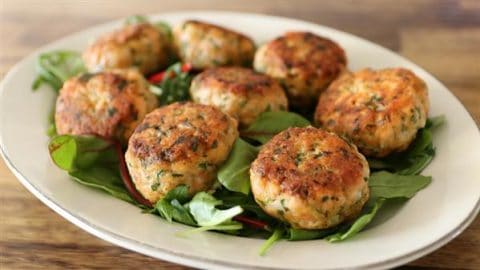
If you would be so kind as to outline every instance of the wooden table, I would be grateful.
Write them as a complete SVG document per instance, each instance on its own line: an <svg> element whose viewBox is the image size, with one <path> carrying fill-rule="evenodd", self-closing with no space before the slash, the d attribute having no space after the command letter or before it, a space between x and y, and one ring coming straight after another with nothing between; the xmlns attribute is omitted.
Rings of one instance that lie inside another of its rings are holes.
<svg viewBox="0 0 480 270"><path fill-rule="evenodd" d="M40 46L71 33L101 23L133 14L143 14L185 9L216 9L263 13L298 18L337 28L371 40L400 53L426 69L443 82L457 96L470 112L478 125L480 121L480 0L444 1L429 0L421 1L361 1L346 1L324 2L303 0L287 1L222 1L218 0L198 1L145 1L119 2L115 0L83 2L4 0L0 2L0 77L4 76L14 64ZM92 236L71 224L48 208L30 194L13 176L0 160L0 269L22 269L39 268L43 269L88 268L160 268L183 269L184 267L154 259L119 248ZM463 233L447 245L427 256L409 264L405 268L422 268L480 269L480 217Z"/></svg>

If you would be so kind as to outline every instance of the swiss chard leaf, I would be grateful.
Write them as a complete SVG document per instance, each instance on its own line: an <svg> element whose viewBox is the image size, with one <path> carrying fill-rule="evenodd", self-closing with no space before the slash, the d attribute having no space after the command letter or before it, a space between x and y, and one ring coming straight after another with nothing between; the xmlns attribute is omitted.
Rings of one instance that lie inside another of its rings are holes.
<svg viewBox="0 0 480 270"><path fill-rule="evenodd" d="M258 149L238 137L226 162L219 168L217 176L220 183L228 190L242 193L248 195L250 192L250 181L249 170L251 164L258 154Z"/></svg>
<svg viewBox="0 0 480 270"><path fill-rule="evenodd" d="M31 86L34 90L38 89L44 82L51 86L54 90L58 91L66 80L76 75L86 71L80 53L73 51L59 50L40 54L36 63L36 69L38 76Z"/></svg>
<svg viewBox="0 0 480 270"><path fill-rule="evenodd" d="M247 128L241 132L241 136L245 138L251 139L259 142L263 144L270 140L274 136L284 130L290 127L303 127L307 126L311 124L309 121L300 115L295 113L283 111L270 111L263 113Z"/></svg>
<svg viewBox="0 0 480 270"><path fill-rule="evenodd" d="M158 84L154 85L150 85L150 91L155 94L158 98L161 105L165 105L180 101L190 100L189 90L192 78L192 75L187 72L182 72L182 63L175 63L169 67L166 71L162 81Z"/></svg>
<svg viewBox="0 0 480 270"><path fill-rule="evenodd" d="M427 176L417 175L405 175L393 174L386 171L382 171L378 172L372 173L368 181L370 189L370 196L373 198L384 198L388 199L397 198L410 198L414 196L418 191L424 188L431 183L431 177Z"/></svg>
<svg viewBox="0 0 480 270"><path fill-rule="evenodd" d="M373 219L383 204L386 199L380 198L375 201L375 202L372 208L367 212L363 214L355 220L351 226L346 231L342 231L326 237L327 241L332 242L338 242L343 241L352 237L366 227Z"/></svg>
<svg viewBox="0 0 480 270"><path fill-rule="evenodd" d="M231 224L235 223L231 219L244 211L240 206L235 206L231 208L223 210L220 210L215 207L222 204L222 201L218 200L211 195L205 192L200 192L195 195L192 200L188 203L188 207L192 215L196 221L199 226L214 226L221 225L225 223Z"/></svg>

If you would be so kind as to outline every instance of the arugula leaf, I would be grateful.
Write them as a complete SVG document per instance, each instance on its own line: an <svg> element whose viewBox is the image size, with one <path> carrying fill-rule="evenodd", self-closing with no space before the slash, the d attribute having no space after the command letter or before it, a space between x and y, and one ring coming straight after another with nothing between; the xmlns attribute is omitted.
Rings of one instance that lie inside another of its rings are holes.
<svg viewBox="0 0 480 270"><path fill-rule="evenodd" d="M54 90L58 91L66 80L76 75L86 71L80 53L74 51L60 50L40 54L36 63L36 69L38 76L32 84L32 89L36 91L44 82L51 86Z"/></svg>
<svg viewBox="0 0 480 270"><path fill-rule="evenodd" d="M240 192L247 195L250 193L250 178L249 173L250 165L257 156L258 154L258 149L238 137L226 162L219 168L217 176L220 183L227 189L231 191Z"/></svg>
<svg viewBox="0 0 480 270"><path fill-rule="evenodd" d="M431 177L427 176L417 175L405 175L393 174L386 171L382 171L378 172L372 173L368 181L369 186L370 190L370 196L373 198L385 198L389 199L394 198L412 198L417 192L425 187L431 183Z"/></svg>
<svg viewBox="0 0 480 270"><path fill-rule="evenodd" d="M371 222L383 204L386 199L380 198L375 201L373 208L372 208L366 213L357 218L347 231L337 233L326 237L327 241L332 242L338 242L343 241L352 237L362 230L366 226Z"/></svg>
<svg viewBox="0 0 480 270"><path fill-rule="evenodd" d="M190 212L196 221L199 226L214 226L232 222L231 219L235 216L243 212L243 209L239 206L235 206L231 208L224 210L219 210L214 207L221 205L222 201L218 200L211 195L205 192L198 192L188 204Z"/></svg>
<svg viewBox="0 0 480 270"><path fill-rule="evenodd" d="M115 197L133 204L136 204L134 200L130 196L128 192L124 187L123 182L118 171L118 170L99 167L93 166L95 167L86 168L79 170L69 172L69 175L75 180L81 184L105 191L114 197Z"/></svg>
<svg viewBox="0 0 480 270"><path fill-rule="evenodd" d="M300 115L295 113L283 111L271 111L267 112L263 112L247 129L241 131L241 136L247 138L257 141L263 144L270 140L273 136L290 127L302 127L309 126L311 123L306 119Z"/></svg>
<svg viewBox="0 0 480 270"><path fill-rule="evenodd" d="M182 63L175 63L168 68L165 72L163 79L160 83L155 85L151 84L150 87L150 91L155 94L158 98L161 105L165 105L180 101L190 100L189 90L192 78L192 75L187 72L182 72Z"/></svg>

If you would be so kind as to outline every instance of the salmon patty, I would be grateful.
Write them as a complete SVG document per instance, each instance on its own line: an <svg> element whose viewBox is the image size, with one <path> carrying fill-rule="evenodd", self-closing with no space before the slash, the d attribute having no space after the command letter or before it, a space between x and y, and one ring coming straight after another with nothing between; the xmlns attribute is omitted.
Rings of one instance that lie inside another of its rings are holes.
<svg viewBox="0 0 480 270"><path fill-rule="evenodd" d="M401 68L388 68L379 70L364 69L354 73L346 73L337 80L320 96L315 114L315 123L320 127L346 137L353 141L364 155L375 157L383 157L395 152L400 152L406 149L414 139L418 130L425 126L429 108L427 85L411 71Z"/></svg>
<svg viewBox="0 0 480 270"><path fill-rule="evenodd" d="M238 120L241 127L245 127L252 123L262 112L271 111L287 110L288 102L283 89L275 80L265 75L257 73L249 69L238 67L222 67L209 69L196 76L192 82L190 89L190 95L195 102L214 106Z"/></svg>
<svg viewBox="0 0 480 270"><path fill-rule="evenodd" d="M176 103L156 109L145 117L144 121L139 125L130 139L125 156L126 163L134 184L139 192L148 200L153 203L164 197L169 191L180 185L186 185L191 195L201 191L209 190L216 179L217 168L226 160L238 135L237 126L237 121L215 107L188 102L186 103Z"/></svg>
<svg viewBox="0 0 480 270"><path fill-rule="evenodd" d="M255 200L267 214L290 224L293 228L306 229L322 229L329 228L358 216L362 208L369 198L369 190L368 186L369 168L365 157L358 152L356 147L335 134L312 127L290 128L273 137L270 141L263 146L257 158L252 164L250 170L250 177L252 190Z"/></svg>

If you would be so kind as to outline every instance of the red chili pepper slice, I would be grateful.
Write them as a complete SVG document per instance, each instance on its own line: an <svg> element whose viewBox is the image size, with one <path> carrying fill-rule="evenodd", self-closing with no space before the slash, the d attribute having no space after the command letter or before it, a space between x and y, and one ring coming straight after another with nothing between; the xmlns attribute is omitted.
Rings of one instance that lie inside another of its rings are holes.
<svg viewBox="0 0 480 270"><path fill-rule="evenodd" d="M165 77L166 71L162 71L155 74L151 75L148 79L149 82L153 84L159 83L163 81L164 77ZM186 73L191 71L192 69L192 65L189 63L183 63L181 67L181 72L182 72ZM175 76L175 73L171 72L169 76L172 78Z"/></svg>

